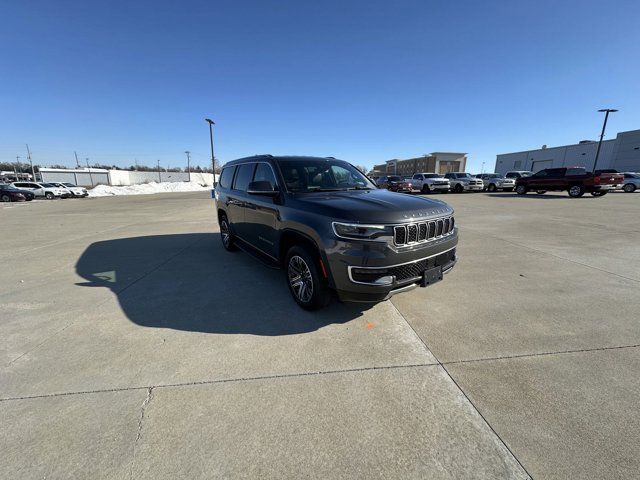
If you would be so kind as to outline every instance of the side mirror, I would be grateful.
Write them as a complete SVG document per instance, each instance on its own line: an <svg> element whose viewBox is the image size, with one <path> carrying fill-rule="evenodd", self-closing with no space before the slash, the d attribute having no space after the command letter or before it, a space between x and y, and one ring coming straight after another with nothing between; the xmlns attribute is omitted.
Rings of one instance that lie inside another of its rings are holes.
<svg viewBox="0 0 640 480"><path fill-rule="evenodd" d="M249 183L247 190L247 193L253 195L258 195L275 197L279 193L274 188L270 181L254 181Z"/></svg>

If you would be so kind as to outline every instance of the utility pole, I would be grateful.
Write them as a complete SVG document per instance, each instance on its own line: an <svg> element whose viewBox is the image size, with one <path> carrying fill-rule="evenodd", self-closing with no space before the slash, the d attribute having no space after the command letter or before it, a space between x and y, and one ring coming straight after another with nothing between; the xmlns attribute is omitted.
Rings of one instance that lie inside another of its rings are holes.
<svg viewBox="0 0 640 480"><path fill-rule="evenodd" d="M601 133L600 139L598 145L594 162L593 172L595 172L602 143L605 132L606 127L609 113L613 113L619 111L616 109L601 109L597 112L605 112L605 116Z"/></svg>
<svg viewBox="0 0 640 480"><path fill-rule="evenodd" d="M16 181L20 181L18 174L20 168L19 159L22 158L18 155L16 155L16 167L14 167L14 170Z"/></svg>
<svg viewBox="0 0 640 480"><path fill-rule="evenodd" d="M86 158L86 163L90 178L92 189L94 186L94 184L91 171L89 164L89 158Z"/></svg>
<svg viewBox="0 0 640 480"><path fill-rule="evenodd" d="M190 169L190 151L185 151L185 153L187 156L187 167L188 177L188 181L191 182Z"/></svg>
<svg viewBox="0 0 640 480"><path fill-rule="evenodd" d="M158 158L157 163L158 175L159 183L161 183L161 178L160 165L160 161Z"/></svg>
<svg viewBox="0 0 640 480"><path fill-rule="evenodd" d="M30 164L32 176L32 180L35 181L36 179L33 165L31 153L29 147L27 143L26 146L28 154L28 159Z"/></svg>
<svg viewBox="0 0 640 480"><path fill-rule="evenodd" d="M213 178L212 183L213 187L217 186L216 185L215 161L214 150L213 129L213 125L215 125L214 121L206 117L205 121L209 124L210 136L211 155L212 169Z"/></svg>
<svg viewBox="0 0 640 480"><path fill-rule="evenodd" d="M80 163L78 159L77 153L74 151L75 158L76 162L77 168L80 169Z"/></svg>

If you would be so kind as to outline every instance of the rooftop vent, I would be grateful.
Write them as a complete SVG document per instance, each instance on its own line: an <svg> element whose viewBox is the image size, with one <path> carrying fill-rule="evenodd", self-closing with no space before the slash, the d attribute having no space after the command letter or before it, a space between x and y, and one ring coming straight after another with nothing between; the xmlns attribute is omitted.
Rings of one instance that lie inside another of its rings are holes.
<svg viewBox="0 0 640 480"><path fill-rule="evenodd" d="M585 144L594 143L594 141L590 140L582 140L578 142L580 143L578 144Z"/></svg>

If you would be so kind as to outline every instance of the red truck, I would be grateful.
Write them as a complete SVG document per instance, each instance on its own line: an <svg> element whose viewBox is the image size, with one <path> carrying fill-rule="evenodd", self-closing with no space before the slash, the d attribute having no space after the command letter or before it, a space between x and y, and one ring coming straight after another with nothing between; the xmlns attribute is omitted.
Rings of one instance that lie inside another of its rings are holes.
<svg viewBox="0 0 640 480"><path fill-rule="evenodd" d="M528 177L521 177L516 180L516 192L521 195L534 191L539 194L543 194L547 191L567 191L570 197L576 198L582 196L587 192L594 196L602 196L615 188L617 184L623 183L623 174L598 172L594 173L588 172L582 167L564 167L562 168L552 168L542 170Z"/></svg>

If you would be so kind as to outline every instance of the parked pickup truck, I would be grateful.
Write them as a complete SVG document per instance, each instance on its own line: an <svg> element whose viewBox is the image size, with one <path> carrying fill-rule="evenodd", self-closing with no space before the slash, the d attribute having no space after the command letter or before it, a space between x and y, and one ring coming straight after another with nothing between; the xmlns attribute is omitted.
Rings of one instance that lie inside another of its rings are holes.
<svg viewBox="0 0 640 480"><path fill-rule="evenodd" d="M616 173L605 173L595 174L587 171L582 167L570 167L568 168L552 168L542 170L528 177L521 177L516 180L516 192L521 195L534 191L539 194L543 194L547 191L567 191L570 197L576 198L583 196L587 191L594 196L602 196L614 189L619 184L623 182L623 175Z"/></svg>
<svg viewBox="0 0 640 480"><path fill-rule="evenodd" d="M415 173L410 181L412 185L412 189L423 193L440 192L445 193L449 191L450 187L449 179L444 178L443 176L435 173Z"/></svg>

